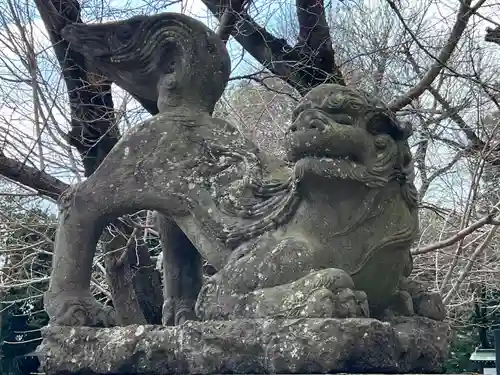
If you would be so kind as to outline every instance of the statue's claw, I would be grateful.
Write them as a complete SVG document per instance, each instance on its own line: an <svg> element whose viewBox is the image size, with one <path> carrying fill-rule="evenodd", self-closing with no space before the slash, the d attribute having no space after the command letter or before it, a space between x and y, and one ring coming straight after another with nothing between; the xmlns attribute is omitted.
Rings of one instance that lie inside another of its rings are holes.
<svg viewBox="0 0 500 375"><path fill-rule="evenodd" d="M187 299L179 299L169 298L164 301L163 307L162 324L166 326L173 325L180 325L189 320L197 320L197 318L194 309L195 302Z"/></svg>
<svg viewBox="0 0 500 375"><path fill-rule="evenodd" d="M354 291L354 284L350 276L342 270L332 268L310 273L296 283L303 285L305 291L312 285L314 289L310 295L304 309L300 315L310 317L329 317L338 318L365 317L369 317L369 311L367 297L363 291ZM322 284L323 287L317 290L317 286ZM323 313L317 314L322 309L318 307L322 307Z"/></svg>
<svg viewBox="0 0 500 375"><path fill-rule="evenodd" d="M446 319L446 309L440 294L436 293L428 292L423 292L413 297L413 303L415 312L417 315L426 317L435 320L442 321Z"/></svg>
<svg viewBox="0 0 500 375"><path fill-rule="evenodd" d="M414 296L412 296L408 291L402 290L396 293L391 306L384 311L382 318L388 320L395 316L411 316L416 315L439 321L445 320L446 316L446 310L441 297L438 293L425 292L421 292Z"/></svg>
<svg viewBox="0 0 500 375"><path fill-rule="evenodd" d="M174 325L175 306L172 298L166 298L164 301L162 311L162 325L166 326L170 326Z"/></svg>
<svg viewBox="0 0 500 375"><path fill-rule="evenodd" d="M302 317L315 318L329 317L335 315L335 309L336 305L335 296L331 291L325 288L320 288L311 293L309 297L300 310L294 315L298 315Z"/></svg>
<svg viewBox="0 0 500 375"><path fill-rule="evenodd" d="M304 307L299 314L301 316L311 318L323 318L327 317L338 318L365 317L369 315L366 295L364 292L354 291L347 288L339 290L335 293L325 288L321 288L313 292L309 297Z"/></svg>
<svg viewBox="0 0 500 375"><path fill-rule="evenodd" d="M336 297L336 305L335 309L336 313L335 317L341 318L360 317L369 317L369 309L367 295L362 291L352 290L347 288L341 290L337 292Z"/></svg>
<svg viewBox="0 0 500 375"><path fill-rule="evenodd" d="M93 296L89 293L72 293L66 292L55 294L46 291L44 301L46 310L50 318L51 323L56 325L71 326L109 327L115 326L117 322L115 312L111 307L105 306L97 302Z"/></svg>
<svg viewBox="0 0 500 375"><path fill-rule="evenodd" d="M411 302L412 310L412 314L405 314L407 315L411 315L415 314L424 317L439 321L442 321L446 319L446 308L440 294L435 292L429 292L425 286L421 283L407 278L402 278L400 284L400 290L407 294Z"/></svg>

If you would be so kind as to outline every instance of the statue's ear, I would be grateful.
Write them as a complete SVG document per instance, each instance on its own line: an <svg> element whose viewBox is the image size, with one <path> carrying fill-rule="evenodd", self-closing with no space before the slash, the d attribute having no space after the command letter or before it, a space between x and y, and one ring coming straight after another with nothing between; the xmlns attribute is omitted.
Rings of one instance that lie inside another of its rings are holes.
<svg viewBox="0 0 500 375"><path fill-rule="evenodd" d="M193 53L192 51L188 51L187 45L173 38L169 38L162 42L162 46L157 50L161 52L154 55L151 65L158 67L159 73L163 75L163 79L159 83L163 89L171 90L180 85L185 80L187 72L192 71L189 65L191 62L188 55Z"/></svg>
<svg viewBox="0 0 500 375"><path fill-rule="evenodd" d="M402 123L396 120L395 116L381 113L375 115L370 118L367 124L367 130L372 134L376 135L381 134L385 134L390 136L396 140L404 140L408 138L412 133L412 129L411 124L407 123Z"/></svg>

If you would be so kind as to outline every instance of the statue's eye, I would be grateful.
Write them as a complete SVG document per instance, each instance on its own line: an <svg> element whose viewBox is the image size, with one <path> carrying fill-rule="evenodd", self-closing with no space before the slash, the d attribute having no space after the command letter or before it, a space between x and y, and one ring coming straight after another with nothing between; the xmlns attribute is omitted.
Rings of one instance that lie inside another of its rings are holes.
<svg viewBox="0 0 500 375"><path fill-rule="evenodd" d="M118 40L123 41L129 41L132 37L132 31L130 27L127 26L129 25L124 25L124 26L120 28L117 30L115 35Z"/></svg>
<svg viewBox="0 0 500 375"><path fill-rule="evenodd" d="M334 113L329 115L330 118L337 123L343 125L352 125L354 124L354 120L352 116L345 113Z"/></svg>

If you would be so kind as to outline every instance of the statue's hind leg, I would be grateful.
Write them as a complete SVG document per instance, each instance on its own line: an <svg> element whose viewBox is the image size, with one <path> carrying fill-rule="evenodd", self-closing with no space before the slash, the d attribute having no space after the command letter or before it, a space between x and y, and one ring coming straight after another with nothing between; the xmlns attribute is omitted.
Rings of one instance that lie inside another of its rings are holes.
<svg viewBox="0 0 500 375"><path fill-rule="evenodd" d="M185 320L196 320L196 316L194 310L196 299L201 288L202 284L202 259L199 252L176 224L163 215L158 215L157 221L159 230L160 241L163 251L163 272L164 276L163 281L164 292L163 315L162 322L164 326L182 324Z"/></svg>
<svg viewBox="0 0 500 375"><path fill-rule="evenodd" d="M111 310L99 305L90 292L90 284L93 259L97 242L104 228L113 218L142 209L158 209L166 212L179 206L179 200L174 201L168 200L168 192L160 190L165 186L164 176L149 174L147 183L138 175L134 174L134 169L122 158L115 158L111 153L98 170L83 183L70 189L61 197L59 223L55 243L53 259L53 269L49 288L45 295L45 308L52 322L56 324L69 325L106 326L115 324L115 319ZM141 172L149 170L145 162Z"/></svg>
<svg viewBox="0 0 500 375"><path fill-rule="evenodd" d="M44 307L49 316L51 323L65 325L110 326L116 324L116 317L113 310L98 303L90 292L90 283L93 257L95 253L95 247L106 222L96 203L90 203L84 192L78 191L81 186L85 189L85 185L70 188L61 196L59 221L55 239L50 285L44 296Z"/></svg>

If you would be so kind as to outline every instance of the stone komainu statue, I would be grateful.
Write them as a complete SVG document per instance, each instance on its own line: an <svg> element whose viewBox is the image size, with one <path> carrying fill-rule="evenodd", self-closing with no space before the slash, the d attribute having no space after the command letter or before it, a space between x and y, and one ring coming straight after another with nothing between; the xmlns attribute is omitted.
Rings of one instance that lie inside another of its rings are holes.
<svg viewBox="0 0 500 375"><path fill-rule="evenodd" d="M109 326L116 323L113 312L97 303L89 292L92 259L99 236L110 218L143 209L156 210L178 225L198 251L218 271L203 285L196 302L196 315L200 320L279 319L377 318L382 320L418 315L438 321L445 319L444 308L439 296L427 292L407 279L412 269L410 247L418 232L417 193L413 183L413 163L407 140L412 130L401 125L388 108L376 98L361 91L334 84L325 84L312 89L302 100L293 113L293 122L286 135L287 160L278 160L264 153L229 123L210 116L229 79L230 60L223 42L203 24L185 15L169 13L97 25L72 25L63 30L63 36L90 61L97 62L103 74L136 96L151 101L157 100L160 114L136 126L126 133L92 176L62 196L59 226L55 246L53 275L44 303L52 322L61 325ZM170 318L172 306L166 304L165 312Z"/></svg>

